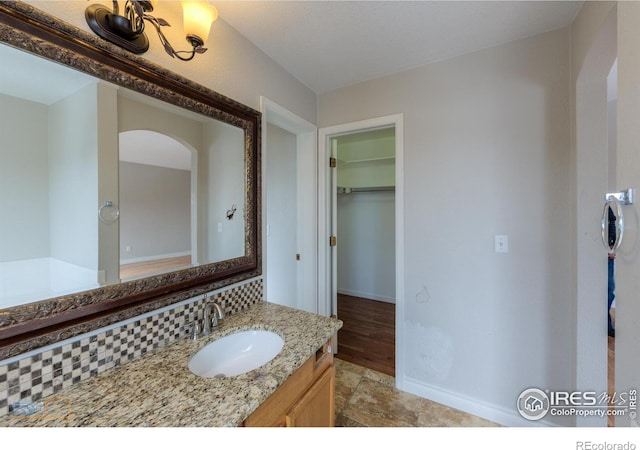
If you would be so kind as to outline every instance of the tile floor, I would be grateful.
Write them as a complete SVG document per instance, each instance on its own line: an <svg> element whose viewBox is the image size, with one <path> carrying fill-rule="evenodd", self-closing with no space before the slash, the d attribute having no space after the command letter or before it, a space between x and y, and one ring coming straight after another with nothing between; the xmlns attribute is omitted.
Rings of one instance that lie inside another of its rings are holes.
<svg viewBox="0 0 640 450"><path fill-rule="evenodd" d="M349 427L487 427L499 425L486 420L408 393L402 392L394 388L394 378L390 376L336 358L336 426Z"/></svg>

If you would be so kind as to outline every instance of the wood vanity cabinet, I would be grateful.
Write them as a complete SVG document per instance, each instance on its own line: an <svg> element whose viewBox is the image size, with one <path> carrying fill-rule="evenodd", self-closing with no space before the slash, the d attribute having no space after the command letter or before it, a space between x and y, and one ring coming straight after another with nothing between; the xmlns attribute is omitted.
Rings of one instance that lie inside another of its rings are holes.
<svg viewBox="0 0 640 450"><path fill-rule="evenodd" d="M293 374L261 405L244 421L243 425L249 427L333 427L335 420L335 369L333 359L331 340L325 344Z"/></svg>

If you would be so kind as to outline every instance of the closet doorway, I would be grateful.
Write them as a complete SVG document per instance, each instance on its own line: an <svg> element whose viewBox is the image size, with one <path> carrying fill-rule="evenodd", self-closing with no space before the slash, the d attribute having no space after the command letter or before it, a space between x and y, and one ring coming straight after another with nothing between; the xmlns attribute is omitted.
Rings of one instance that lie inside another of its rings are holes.
<svg viewBox="0 0 640 450"><path fill-rule="evenodd" d="M387 127L334 137L332 143L336 165L336 194L335 199L337 250L337 312L344 325L338 334L339 347L336 357L390 375L395 376L395 131L395 127Z"/></svg>
<svg viewBox="0 0 640 450"><path fill-rule="evenodd" d="M402 389L403 371L402 331L404 300L403 115L397 114L319 129L319 257L318 272L319 278L320 314L337 316L345 324L338 335L336 357L394 376L397 388Z"/></svg>

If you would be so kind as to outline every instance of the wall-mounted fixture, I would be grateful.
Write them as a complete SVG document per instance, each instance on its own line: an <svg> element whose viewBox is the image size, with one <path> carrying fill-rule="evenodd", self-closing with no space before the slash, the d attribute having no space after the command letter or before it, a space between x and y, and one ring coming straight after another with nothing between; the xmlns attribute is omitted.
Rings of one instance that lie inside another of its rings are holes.
<svg viewBox="0 0 640 450"><path fill-rule="evenodd" d="M232 220L237 209L235 204L233 204L230 210L227 210L226 216L228 220Z"/></svg>
<svg viewBox="0 0 640 450"><path fill-rule="evenodd" d="M146 21L154 26L166 52L171 56L186 61L193 59L196 54L205 52L204 44L208 37L211 25L218 17L218 13L215 7L209 4L207 0L182 1L184 25L187 40L193 48L188 51L175 51L163 33L160 27L171 26L166 20L150 15L159 0L126 0L124 8L124 14L120 16L120 9L117 0L113 0L113 9L97 4L91 5L85 10L85 17L90 28L99 36L114 44L134 53L139 54L146 52L149 47L149 41L144 32Z"/></svg>
<svg viewBox="0 0 640 450"><path fill-rule="evenodd" d="M106 201L98 208L98 214L100 221L106 224L110 224L115 222L119 217L119 208L114 205L112 201Z"/></svg>
<svg viewBox="0 0 640 450"><path fill-rule="evenodd" d="M635 198L635 189L630 188L623 191L615 193L607 193L605 196L605 203L602 216L601 225L601 232L602 240L609 253L614 253L620 246L622 242L624 231L624 217L622 205L633 205ZM612 226L615 230L612 242L609 230Z"/></svg>

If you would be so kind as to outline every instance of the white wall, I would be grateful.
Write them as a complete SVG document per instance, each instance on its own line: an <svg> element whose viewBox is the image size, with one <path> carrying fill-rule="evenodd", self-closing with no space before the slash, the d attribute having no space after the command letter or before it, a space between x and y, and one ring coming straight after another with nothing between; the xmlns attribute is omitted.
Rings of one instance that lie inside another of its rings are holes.
<svg viewBox="0 0 640 450"><path fill-rule="evenodd" d="M5 95L0 95L0 132L3 142L0 152L0 209L2 216L0 223L0 261L10 261L45 257L49 255L49 221L48 176L47 133L48 127L47 106Z"/></svg>
<svg viewBox="0 0 640 450"><path fill-rule="evenodd" d="M514 404L519 394L531 385L551 389L569 388L573 383L572 285L570 163L570 112L569 107L570 57L569 32L562 29L321 95L318 100L318 122L321 127L403 112L404 116L405 177L403 182L405 193L405 274L406 298L395 300L404 302L406 314L401 320L405 346L404 387L417 393L505 423L520 423ZM509 235L509 254L494 253L494 235Z"/></svg>
<svg viewBox="0 0 640 450"><path fill-rule="evenodd" d="M608 112L607 110L608 117L608 162L609 171L608 176L608 192L615 192L617 189L617 172L616 168L617 164L616 154L617 144L617 99L608 99Z"/></svg>
<svg viewBox="0 0 640 450"><path fill-rule="evenodd" d="M298 241L297 230L297 159L296 136L272 124L267 124L267 131L266 172L263 178L270 181L265 185L267 226L269 230L266 243L271 250L266 253L266 263L268 270L265 297L268 301L287 306L294 307L298 304L297 291L297 263L295 256L298 251L297 246Z"/></svg>
<svg viewBox="0 0 640 450"><path fill-rule="evenodd" d="M342 294L395 303L395 192L366 192L347 194L337 194L337 233L338 239L337 252L338 292Z"/></svg>
<svg viewBox="0 0 640 450"><path fill-rule="evenodd" d="M93 284L99 280L96 270L104 269L98 258L98 233L97 214L99 186L98 175L100 130L109 126L109 121L99 117L96 107L103 86L93 83L49 106L3 96L0 111L6 148L1 156L3 195L0 201L3 211L10 212L0 224L0 233L3 237L0 248L3 260L20 260L50 257L93 271Z"/></svg>
<svg viewBox="0 0 640 450"><path fill-rule="evenodd" d="M89 269L98 270L98 221L97 216L98 194L98 153L97 84L91 84L49 107L49 184L51 257Z"/></svg>
<svg viewBox="0 0 640 450"><path fill-rule="evenodd" d="M199 240L202 244L199 254L199 263L206 263L239 257L245 254L245 213L244 209L246 188L245 159L245 141L243 129L212 120L203 125L203 147L198 155L198 180L199 184L198 195L198 212L201 230ZM227 212L232 211L235 204L236 210L231 220L227 219Z"/></svg>

